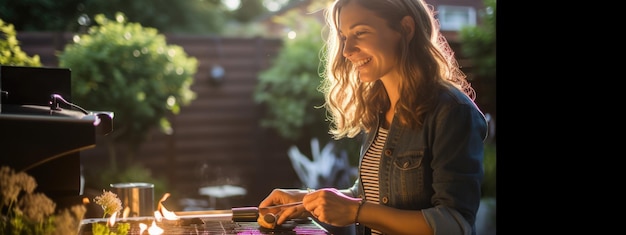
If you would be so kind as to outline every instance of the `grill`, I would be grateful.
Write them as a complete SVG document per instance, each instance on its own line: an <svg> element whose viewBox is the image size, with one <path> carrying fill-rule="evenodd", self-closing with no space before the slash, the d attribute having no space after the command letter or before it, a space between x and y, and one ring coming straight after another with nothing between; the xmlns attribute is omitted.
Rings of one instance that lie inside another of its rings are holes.
<svg viewBox="0 0 626 235"><path fill-rule="evenodd" d="M79 196L82 192L80 177L80 151L96 147L96 135L105 135L112 131L113 112L89 112L71 103L71 71L65 68L26 67L22 66L0 66L0 165L10 167L18 171L23 171L34 177L37 182L37 190L45 194L56 203L58 209L66 208L81 201Z"/></svg>
<svg viewBox="0 0 626 235"><path fill-rule="evenodd" d="M111 231L116 231L120 223L126 223L131 225L127 235L144 235L149 233L141 229L140 223L151 227L153 223L164 231L162 234L171 235L197 235L220 234L263 234L306 235L324 235L329 234L323 227L313 220L309 219L295 220L288 221L281 226L274 229L268 229L260 227L256 221L237 221L232 219L232 214L225 211L216 211L212 214L187 216L183 216L177 221L164 220L157 222L154 218L148 217L132 217L124 219L118 219L111 228ZM79 230L79 235L93 235L92 231L94 224L107 225L107 219L84 219Z"/></svg>
<svg viewBox="0 0 626 235"><path fill-rule="evenodd" d="M104 111L98 112L88 111L71 102L71 70L64 68L28 67L12 66L0 66L0 165L7 165L19 171L24 171L35 178L38 184L37 190L51 198L56 204L58 209L64 209L82 202L82 194L80 166L80 151L94 148L96 135L106 135L113 130L113 113ZM116 231L129 224L128 235L141 235L150 234L142 226L149 228L154 225L164 231L160 234L173 235L216 234L330 234L316 221L309 219L289 221L274 229L261 228L256 221L259 209L247 207L230 210L221 210L177 213L178 220L157 219L154 217L144 216L114 219L113 225L109 225L109 218L90 218L82 220L79 230L80 235L92 235L94 227L103 227Z"/></svg>

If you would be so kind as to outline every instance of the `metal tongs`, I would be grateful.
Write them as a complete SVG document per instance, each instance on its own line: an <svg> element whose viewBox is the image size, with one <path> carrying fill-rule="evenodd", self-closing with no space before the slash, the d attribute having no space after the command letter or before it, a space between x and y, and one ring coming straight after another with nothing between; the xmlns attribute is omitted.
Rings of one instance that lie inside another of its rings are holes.
<svg viewBox="0 0 626 235"><path fill-rule="evenodd" d="M302 201L297 201L299 202L294 202L285 204L270 206L257 208L260 210L268 209L272 209L286 207L301 205L302 203Z"/></svg>

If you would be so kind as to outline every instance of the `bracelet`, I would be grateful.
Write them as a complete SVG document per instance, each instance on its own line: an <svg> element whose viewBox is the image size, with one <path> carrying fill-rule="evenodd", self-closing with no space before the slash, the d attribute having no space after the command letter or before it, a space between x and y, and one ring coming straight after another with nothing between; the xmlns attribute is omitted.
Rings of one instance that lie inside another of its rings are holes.
<svg viewBox="0 0 626 235"><path fill-rule="evenodd" d="M361 209L366 200L365 199L361 199L359 202L355 218L355 224L358 224L358 220L360 212Z"/></svg>

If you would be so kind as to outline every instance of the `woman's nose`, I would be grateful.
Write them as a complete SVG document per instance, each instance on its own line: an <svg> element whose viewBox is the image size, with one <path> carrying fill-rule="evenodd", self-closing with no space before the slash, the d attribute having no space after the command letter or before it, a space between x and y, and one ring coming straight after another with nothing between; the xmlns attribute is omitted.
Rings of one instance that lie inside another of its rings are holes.
<svg viewBox="0 0 626 235"><path fill-rule="evenodd" d="M344 57L348 58L350 57L352 53L354 53L357 49L354 44L354 40L346 39L344 40L343 55Z"/></svg>

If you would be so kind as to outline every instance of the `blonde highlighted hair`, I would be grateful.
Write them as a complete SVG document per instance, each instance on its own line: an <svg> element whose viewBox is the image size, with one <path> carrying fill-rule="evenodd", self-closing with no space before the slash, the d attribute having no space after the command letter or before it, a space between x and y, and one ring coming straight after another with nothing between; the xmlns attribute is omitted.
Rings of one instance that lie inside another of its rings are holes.
<svg viewBox="0 0 626 235"><path fill-rule="evenodd" d="M396 105L396 114L403 125L416 129L421 128L426 113L435 106L437 94L443 89L449 89L455 87L461 90L471 98L475 98L474 90L467 81L465 75L460 69L454 54L445 38L440 32L438 23L435 18L433 8L422 0L336 0L326 9L325 13L328 32L321 60L327 65L322 73L323 79L319 90L324 93L327 113L327 119L331 121L330 134L336 139L347 137L353 137L363 131L370 131L377 126L378 115L390 109L390 102L381 81L377 80L373 82L361 82L358 77L358 73L350 62L343 55L343 45L338 32L338 17L343 6L350 2L354 2L368 9L387 21L388 26L404 35L400 22L404 16L411 16L415 22L415 30L414 35L408 42L403 36L399 50L400 73L403 78L399 88L401 98Z"/></svg>

